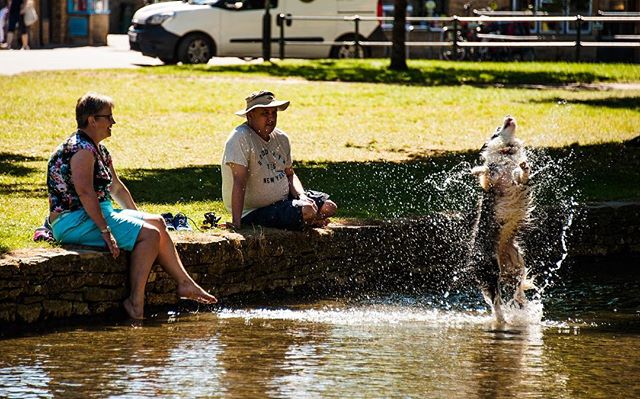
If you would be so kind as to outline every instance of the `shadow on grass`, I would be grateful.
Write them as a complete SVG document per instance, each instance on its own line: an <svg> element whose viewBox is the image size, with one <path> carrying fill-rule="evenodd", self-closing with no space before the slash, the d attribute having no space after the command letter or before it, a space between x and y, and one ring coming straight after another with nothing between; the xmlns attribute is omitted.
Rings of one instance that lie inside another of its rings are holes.
<svg viewBox="0 0 640 399"><path fill-rule="evenodd" d="M25 178L30 175L39 172L39 168L32 166L35 162L39 163L47 160L41 157L26 156L19 154L1 152L0 155L0 174L5 177L4 181L0 184L0 195L19 195L42 196L45 192L42 187L34 186L33 184L25 182Z"/></svg>
<svg viewBox="0 0 640 399"><path fill-rule="evenodd" d="M445 203L441 203L436 209L432 202L435 198L425 199L424 195L432 175L437 174L444 176L443 169L449 171L462 163L466 172L471 159L476 157L476 153L444 153L436 156L423 157L419 154L412 154L414 159L403 162L344 162L326 163L304 162L295 164L294 168L306 188L324 191L340 204L341 212L345 217L361 217L366 218L428 213L433 211L446 209ZM149 202L163 204L172 204L176 202L205 201L221 201L221 174L220 165L167 169L124 170L119 174L138 202ZM454 205L448 200L449 207Z"/></svg>
<svg viewBox="0 0 640 399"><path fill-rule="evenodd" d="M147 202L163 204L171 204L178 202L221 200L221 174L219 164L210 166L190 167L170 169L126 169L119 172L120 177L131 192L137 202Z"/></svg>
<svg viewBox="0 0 640 399"><path fill-rule="evenodd" d="M366 218L385 218L427 214L438 211L463 211L474 205L478 188L476 181L469 173L469 169L477 163L478 153L474 151L431 155L411 154L414 159L401 162L345 162L323 163L307 162L297 163L294 167L306 188L325 191L339 204L341 217ZM621 144L610 143L599 145L532 150L532 167L543 171L536 179L541 188L537 199L540 205L553 205L559 200L558 196L565 195L570 191L582 201L599 201L629 199L640 200L640 148ZM137 201L170 204L177 202L221 200L220 165L172 169L128 170L121 174Z"/></svg>
<svg viewBox="0 0 640 399"><path fill-rule="evenodd" d="M578 104L596 107L603 107L615 109L624 109L640 111L640 97L636 96L625 97L611 96L612 97L588 99L575 99L567 100L562 98L556 97L532 101L538 103L543 103Z"/></svg>
<svg viewBox="0 0 640 399"><path fill-rule="evenodd" d="M0 174L9 175L17 177L22 177L34 172L38 169L36 168L25 165L26 162L36 162L45 160L41 157L26 156L19 154L0 152Z"/></svg>
<svg viewBox="0 0 640 399"><path fill-rule="evenodd" d="M395 71L389 70L387 63L377 66L363 62L346 63L329 60L323 60L309 64L301 63L232 65L226 66L187 65L178 67L182 70L218 73L231 72L254 73L266 74L277 77L298 77L313 81L329 81L391 83L418 85L457 85L461 84L478 85L559 85L578 83L588 83L611 80L605 75L599 75L593 72L563 71L525 71L509 68L508 64L500 66L488 66L484 68L479 68L472 64L458 63L452 63L450 67L428 64L420 68L413 67L405 71Z"/></svg>

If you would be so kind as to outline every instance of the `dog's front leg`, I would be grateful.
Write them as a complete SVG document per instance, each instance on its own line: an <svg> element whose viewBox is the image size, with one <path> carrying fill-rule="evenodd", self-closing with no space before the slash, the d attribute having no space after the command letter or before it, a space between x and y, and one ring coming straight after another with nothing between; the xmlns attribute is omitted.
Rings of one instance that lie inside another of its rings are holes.
<svg viewBox="0 0 640 399"><path fill-rule="evenodd" d="M485 192L489 190L490 184L488 178L490 171L488 167L484 165L480 166L477 166L472 169L471 172L474 176L478 177L479 183L482 188Z"/></svg>
<svg viewBox="0 0 640 399"><path fill-rule="evenodd" d="M519 164L519 166L514 169L512 173L512 177L515 182L519 184L525 184L527 183L529 179L530 169L526 161L524 161Z"/></svg>

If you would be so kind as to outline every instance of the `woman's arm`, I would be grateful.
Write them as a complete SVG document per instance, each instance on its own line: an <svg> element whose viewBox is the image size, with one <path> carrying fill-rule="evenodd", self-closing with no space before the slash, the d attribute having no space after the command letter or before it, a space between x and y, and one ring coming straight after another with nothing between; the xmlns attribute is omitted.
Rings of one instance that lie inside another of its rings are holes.
<svg viewBox="0 0 640 399"><path fill-rule="evenodd" d="M123 209L130 209L137 210L137 206L131 195L129 190L119 178L112 164L109 166L112 176L112 183L110 187L110 194Z"/></svg>
<svg viewBox="0 0 640 399"><path fill-rule="evenodd" d="M119 254L119 249L115 239L107 229L108 225L101 211L97 195L93 186L94 165L95 159L93 153L88 150L80 150L70 159L71 174L72 180L75 190L78 195L84 209L100 230L103 231L102 237L115 259Z"/></svg>

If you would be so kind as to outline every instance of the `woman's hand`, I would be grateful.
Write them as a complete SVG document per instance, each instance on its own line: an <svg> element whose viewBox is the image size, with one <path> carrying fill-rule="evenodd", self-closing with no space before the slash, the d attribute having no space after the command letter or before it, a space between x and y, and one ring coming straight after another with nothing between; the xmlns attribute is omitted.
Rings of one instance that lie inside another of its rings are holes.
<svg viewBox="0 0 640 399"><path fill-rule="evenodd" d="M115 238L111 233L110 231L105 231L107 232L101 233L102 237L106 244L113 257L113 258L117 258L119 256L120 250L117 243Z"/></svg>

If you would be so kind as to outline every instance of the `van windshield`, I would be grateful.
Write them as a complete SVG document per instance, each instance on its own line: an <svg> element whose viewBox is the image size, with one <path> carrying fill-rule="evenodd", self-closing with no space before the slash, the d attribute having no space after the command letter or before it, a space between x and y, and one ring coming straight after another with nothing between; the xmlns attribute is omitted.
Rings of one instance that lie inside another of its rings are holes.
<svg viewBox="0 0 640 399"><path fill-rule="evenodd" d="M190 5L191 4L202 5L211 5L212 7L231 8L236 8L235 4L238 3L242 4L243 2L242 1L220 0L189 0Z"/></svg>
<svg viewBox="0 0 640 399"><path fill-rule="evenodd" d="M265 0L188 0L190 4L203 5L210 5L213 7L218 7L233 10L243 10L264 9L265 5ZM277 8L278 0L270 0L270 8Z"/></svg>
<svg viewBox="0 0 640 399"><path fill-rule="evenodd" d="M219 6L222 5L218 3L224 3L224 0L189 0L190 5L191 4L200 5L206 5Z"/></svg>

